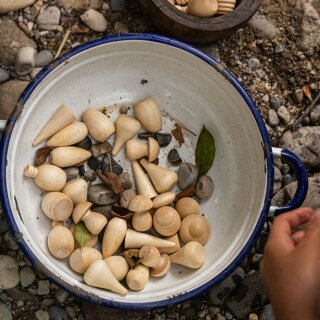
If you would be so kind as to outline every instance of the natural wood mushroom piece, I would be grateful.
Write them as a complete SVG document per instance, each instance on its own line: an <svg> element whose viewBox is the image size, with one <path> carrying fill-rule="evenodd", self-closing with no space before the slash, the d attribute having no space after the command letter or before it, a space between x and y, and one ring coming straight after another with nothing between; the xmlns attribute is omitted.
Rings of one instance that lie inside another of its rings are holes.
<svg viewBox="0 0 320 320"><path fill-rule="evenodd" d="M146 285L149 279L149 268L142 264L138 264L135 268L130 270L127 275L126 277L126 281L129 288L134 291L139 291L143 289Z"/></svg>
<svg viewBox="0 0 320 320"><path fill-rule="evenodd" d="M133 197L129 203L128 208L130 211L137 212L144 212L150 210L153 206L153 202L147 197L143 195L136 195L134 198Z"/></svg>
<svg viewBox="0 0 320 320"><path fill-rule="evenodd" d="M154 277L161 277L167 274L171 266L171 262L170 257L166 254L161 254L160 257L160 261L157 267L153 268L150 269L150 275Z"/></svg>
<svg viewBox="0 0 320 320"><path fill-rule="evenodd" d="M137 231L141 232L145 232L151 229L153 224L153 220L152 216L150 212L146 211L147 212L135 212L133 216L132 217L132 227Z"/></svg>
<svg viewBox="0 0 320 320"><path fill-rule="evenodd" d="M49 156L50 163L57 166L62 168L69 167L80 164L87 160L91 157L91 152L88 151L81 148L70 146L66 146L68 147L58 147L52 150Z"/></svg>
<svg viewBox="0 0 320 320"><path fill-rule="evenodd" d="M74 271L81 274L85 272L90 265L91 265L93 261L102 259L102 255L97 249L89 247L82 247L84 248L79 248L74 251L69 258L69 264L73 271Z"/></svg>
<svg viewBox="0 0 320 320"><path fill-rule="evenodd" d="M182 219L183 219L189 215L194 214L199 214L201 213L201 209L199 204L197 201L190 197L184 197L179 200L176 205L175 208L178 212L181 218Z"/></svg>
<svg viewBox="0 0 320 320"><path fill-rule="evenodd" d="M188 5L188 14L200 17L210 17L214 15L218 10L218 1L216 0L190 0L189 4Z"/></svg>
<svg viewBox="0 0 320 320"><path fill-rule="evenodd" d="M103 260L108 263L108 265L110 269L118 281L119 281L123 280L126 276L129 270L129 266L124 257L120 256L110 256Z"/></svg>
<svg viewBox="0 0 320 320"><path fill-rule="evenodd" d="M148 267L156 268L160 263L160 254L159 250L155 247L154 246L144 245L139 251L138 256L140 259L141 263Z"/></svg>
<svg viewBox="0 0 320 320"><path fill-rule="evenodd" d="M68 181L62 191L62 192L70 197L75 205L80 204L78 203L86 202L87 198L88 190L88 185L87 183L84 179L78 178Z"/></svg>
<svg viewBox="0 0 320 320"><path fill-rule="evenodd" d="M165 206L158 209L157 210L154 215L153 219L153 223L154 227L159 234L163 236L171 236L178 232L180 228L181 224L181 220L179 215L177 211L169 206Z"/></svg>
<svg viewBox="0 0 320 320"><path fill-rule="evenodd" d="M126 155L129 160L135 160L140 159L144 157L148 157L148 162L151 162L155 160L158 156L160 151L160 147L158 143L154 138L150 137L148 138L148 142L147 144L140 142L136 140L128 140L126 143Z"/></svg>

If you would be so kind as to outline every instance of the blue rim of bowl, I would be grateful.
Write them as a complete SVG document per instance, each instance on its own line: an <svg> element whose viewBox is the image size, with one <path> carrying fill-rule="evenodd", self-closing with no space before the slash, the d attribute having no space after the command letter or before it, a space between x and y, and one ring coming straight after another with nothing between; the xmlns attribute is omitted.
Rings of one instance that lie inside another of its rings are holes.
<svg viewBox="0 0 320 320"><path fill-rule="evenodd" d="M176 304L195 297L215 286L229 275L242 261L249 253L260 233L261 232L269 211L273 188L273 159L271 146L266 128L260 112L247 92L237 79L225 68L219 63L202 52L185 43L169 38L153 34L124 34L120 35L106 36L80 45L72 49L41 70L35 78L25 89L20 98L16 108L8 120L5 131L3 133L0 148L1 152L0 157L0 198L11 230L20 247L27 257L36 268L45 274L50 280L71 293L87 301L100 304L109 307L130 310L137 310L155 308ZM174 47L192 54L196 57L207 63L224 76L234 87L240 94L251 111L254 118L259 128L265 153L267 184L264 205L252 234L244 247L233 261L218 275L206 283L188 292L183 292L179 294L162 300L145 303L126 303L102 298L88 293L81 289L77 289L66 283L61 283L61 279L45 267L37 258L29 248L20 231L16 223L11 210L6 183L6 179L7 153L12 131L16 122L20 115L24 105L34 90L49 73L59 65L75 55L94 47L119 41L141 41L154 42Z"/></svg>

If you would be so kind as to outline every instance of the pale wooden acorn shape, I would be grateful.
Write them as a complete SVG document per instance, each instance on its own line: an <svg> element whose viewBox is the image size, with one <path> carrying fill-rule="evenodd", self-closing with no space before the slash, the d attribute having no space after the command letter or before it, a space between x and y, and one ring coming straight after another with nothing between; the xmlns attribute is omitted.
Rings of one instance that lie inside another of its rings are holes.
<svg viewBox="0 0 320 320"><path fill-rule="evenodd" d="M140 142L136 140L128 140L126 143L126 155L129 160L135 160L140 159L144 157L148 157L148 162L151 162L155 160L158 156L160 151L160 147L158 143L154 138L150 137L148 138L148 142L147 144Z"/></svg>
<svg viewBox="0 0 320 320"><path fill-rule="evenodd" d="M90 234L89 239L83 243L83 247L89 247L93 248L97 245L98 241L98 236L96 235ZM74 236L75 228L75 223L71 223L69 227L69 229L72 233ZM80 244L75 240L75 248L80 248Z"/></svg>
<svg viewBox="0 0 320 320"><path fill-rule="evenodd" d="M145 233L135 231L131 229L128 229L126 233L124 247L125 245L125 249L132 249L141 248L145 245L156 246L154 247L161 248L174 247L176 243L162 239Z"/></svg>
<svg viewBox="0 0 320 320"><path fill-rule="evenodd" d="M62 129L75 121L76 121L76 117L74 115L66 106L62 105L52 116L37 136L33 142L33 146L35 146L53 135Z"/></svg>
<svg viewBox="0 0 320 320"><path fill-rule="evenodd" d="M187 243L187 244L174 254L170 255L171 263L179 264L193 269L197 269L203 266L206 256L204 248L200 243L195 241L192 241Z"/></svg>
<svg viewBox="0 0 320 320"><path fill-rule="evenodd" d="M129 266L124 257L120 256L110 256L103 260L106 261L110 269L118 281L119 281L123 280L126 276L129 270Z"/></svg>
<svg viewBox="0 0 320 320"><path fill-rule="evenodd" d="M44 164L37 167L31 165L27 165L24 170L24 176L34 178L35 184L40 188L47 191L60 191L65 186L67 178L66 173L60 168L56 166L48 164Z"/></svg>
<svg viewBox="0 0 320 320"><path fill-rule="evenodd" d="M178 212L181 218L182 219L183 219L189 215L194 214L201 214L201 209L199 204L197 201L190 197L185 197L178 200L178 201L175 207L175 208Z"/></svg>
<svg viewBox="0 0 320 320"><path fill-rule="evenodd" d="M153 208L157 209L163 206L166 206L170 204L175 200L176 194L172 192L166 192L159 195L153 199Z"/></svg>
<svg viewBox="0 0 320 320"><path fill-rule="evenodd" d="M87 182L83 179L79 178L77 178L67 182L65 186L62 191L64 193L70 197L75 205L80 204L78 203L86 202L87 198L88 190L88 186Z"/></svg>
<svg viewBox="0 0 320 320"><path fill-rule="evenodd" d="M139 131L141 127L141 125L139 121L129 116L124 114L120 114L115 123L115 140L113 148L112 153L113 156L117 155L122 146L124 145L126 141L127 141L136 135Z"/></svg>
<svg viewBox="0 0 320 320"><path fill-rule="evenodd" d="M136 187L138 194L143 195L149 198L153 198L157 196L158 194L154 188L152 184L148 178L139 164L136 160L132 160L134 161L131 161L131 165L135 182Z"/></svg>
<svg viewBox="0 0 320 320"><path fill-rule="evenodd" d="M92 203L88 202L85 202L77 204L73 211L72 216L73 220L75 224L80 223L78 222L83 221L90 233L94 235L98 235L108 222L107 218L103 215L99 213L91 211L90 209L92 205Z"/></svg>
<svg viewBox="0 0 320 320"><path fill-rule="evenodd" d="M149 175L156 190L160 193L168 192L169 191L176 185L178 181L178 177L177 173L169 169L164 168L156 165L152 163L148 163L146 159L141 159L140 163L145 169Z"/></svg>
<svg viewBox="0 0 320 320"><path fill-rule="evenodd" d="M161 277L167 274L171 266L171 261L169 256L167 255L169 254L161 254L160 256L160 260L159 265L155 268L151 268L150 271L150 275L154 277Z"/></svg>
<svg viewBox="0 0 320 320"><path fill-rule="evenodd" d="M59 223L54 223L53 226L48 235L47 242L48 248L51 254L56 258L60 259L64 259L71 255L74 249L74 238L70 230Z"/></svg>
<svg viewBox="0 0 320 320"><path fill-rule="evenodd" d="M160 131L162 127L162 113L160 108L158 104L155 99L149 97L134 104L134 112L137 119L141 122L142 126L150 132L154 133Z"/></svg>
<svg viewBox="0 0 320 320"><path fill-rule="evenodd" d="M210 224L208 222L205 218L198 214L191 214L193 215L189 215L182 220L182 223L179 232L181 238L184 243L187 243L191 241L196 241L203 245L208 242L211 232Z"/></svg>
<svg viewBox="0 0 320 320"><path fill-rule="evenodd" d="M69 167L77 165L87 160L91 157L91 152L81 148L70 146L66 146L68 147L58 147L52 150L49 156L50 162L52 164L62 168L67 167Z"/></svg>
<svg viewBox="0 0 320 320"><path fill-rule="evenodd" d="M103 142L109 138L115 131L115 127L111 120L104 114L98 110L90 108L85 111L82 116L82 120L86 125L88 129L89 133L96 141Z"/></svg>
<svg viewBox="0 0 320 320"><path fill-rule="evenodd" d="M138 264L135 268L130 270L127 275L126 278L126 282L129 288L134 291L139 291L143 289L146 285L149 279L149 268L146 266L142 264Z"/></svg>
<svg viewBox="0 0 320 320"><path fill-rule="evenodd" d="M135 212L133 216L132 217L132 226L136 231L143 232L147 231L151 229L153 224L153 219L151 213L147 211L148 212Z"/></svg>
<svg viewBox="0 0 320 320"><path fill-rule="evenodd" d="M77 249L73 252L69 258L69 264L72 270L78 273L83 274L91 264L93 261L102 259L102 255L97 249L89 247L83 247Z"/></svg>
<svg viewBox="0 0 320 320"><path fill-rule="evenodd" d="M113 217L109 222L105 230L102 243L102 251L103 257L104 259L108 257L113 255L118 249L123 241L126 235L127 229L127 225L126 221L120 218L117 217Z"/></svg>
<svg viewBox="0 0 320 320"><path fill-rule="evenodd" d="M167 206L165 206L158 209L157 210L154 215L153 219L153 223L154 227L159 234L165 236L171 236L177 233L180 228L181 224L181 220L179 215L177 211L171 207Z"/></svg>
<svg viewBox="0 0 320 320"><path fill-rule="evenodd" d="M218 7L218 1L216 0L190 0L189 4L188 5L188 14L200 17L210 17L217 13Z"/></svg>
<svg viewBox="0 0 320 320"><path fill-rule="evenodd" d="M88 130L86 126L83 122L73 122L73 123L67 126L53 135L47 142L47 146L53 147L66 146L70 146L79 142L83 140L88 134Z"/></svg>
<svg viewBox="0 0 320 320"><path fill-rule="evenodd" d="M113 274L108 265L104 260L95 260L89 267L86 271L84 275L84 279L85 283L91 286L106 289L114 292L119 294L123 296L127 295L128 292L126 288L120 284L120 283Z"/></svg>
<svg viewBox="0 0 320 320"><path fill-rule="evenodd" d="M169 237L165 237L164 239L168 241L170 241L175 243L175 246L173 247L163 248L159 248L159 252L162 254L163 253L168 254L172 254L176 252L180 249L180 242L178 236L178 234L177 233Z"/></svg>
<svg viewBox="0 0 320 320"><path fill-rule="evenodd" d="M160 263L160 253L158 249L154 246L144 245L139 251L138 256L140 260L141 263L148 267L157 268Z"/></svg>
<svg viewBox="0 0 320 320"><path fill-rule="evenodd" d="M70 197L67 195L63 193L59 192L48 192L43 198L41 202L41 207L43 211L51 220L56 221L63 221L67 219L71 216L73 209L73 203Z"/></svg>
<svg viewBox="0 0 320 320"><path fill-rule="evenodd" d="M153 202L147 197L143 195L135 195L137 196L133 197L129 203L128 208L130 211L137 212L141 212L150 210L153 206Z"/></svg>

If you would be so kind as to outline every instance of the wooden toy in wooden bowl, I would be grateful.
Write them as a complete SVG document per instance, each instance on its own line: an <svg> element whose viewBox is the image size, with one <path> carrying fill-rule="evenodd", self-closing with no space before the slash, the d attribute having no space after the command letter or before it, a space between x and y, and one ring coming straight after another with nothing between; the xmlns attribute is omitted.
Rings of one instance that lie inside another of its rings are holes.
<svg viewBox="0 0 320 320"><path fill-rule="evenodd" d="M215 41L227 37L244 25L255 14L263 0L140 0L141 6L145 14L156 27L160 33L163 33L182 40L189 42L201 43Z"/></svg>

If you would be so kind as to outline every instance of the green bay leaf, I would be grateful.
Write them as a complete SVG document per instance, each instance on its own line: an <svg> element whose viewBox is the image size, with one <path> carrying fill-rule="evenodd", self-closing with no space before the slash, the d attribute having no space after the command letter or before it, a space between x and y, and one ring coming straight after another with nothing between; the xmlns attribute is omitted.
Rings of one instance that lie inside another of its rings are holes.
<svg viewBox="0 0 320 320"><path fill-rule="evenodd" d="M213 163L215 156L215 142L214 138L210 132L209 132L205 126L203 126L203 127L198 138L196 147L195 158L196 165L199 171L198 176L200 177L207 174L207 173L210 169Z"/></svg>
<svg viewBox="0 0 320 320"><path fill-rule="evenodd" d="M81 248L84 246L85 242L89 240L91 234L90 233L86 227L84 223L84 222L81 221L80 223L76 224L74 232L74 236L76 240L79 244Z"/></svg>

